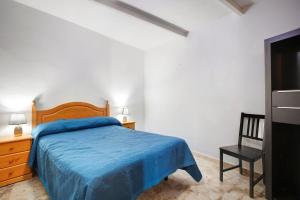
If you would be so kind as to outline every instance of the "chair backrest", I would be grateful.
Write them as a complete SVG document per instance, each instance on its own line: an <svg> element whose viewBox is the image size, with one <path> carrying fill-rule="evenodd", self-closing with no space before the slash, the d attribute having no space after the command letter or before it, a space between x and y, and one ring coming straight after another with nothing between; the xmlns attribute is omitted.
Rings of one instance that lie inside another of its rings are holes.
<svg viewBox="0 0 300 200"><path fill-rule="evenodd" d="M253 114L241 113L240 126L239 134L239 138L238 145L241 146L242 144L242 137L260 141L263 141L263 134L259 134L260 127L263 122L263 121L265 118L265 116L263 115Z"/></svg>

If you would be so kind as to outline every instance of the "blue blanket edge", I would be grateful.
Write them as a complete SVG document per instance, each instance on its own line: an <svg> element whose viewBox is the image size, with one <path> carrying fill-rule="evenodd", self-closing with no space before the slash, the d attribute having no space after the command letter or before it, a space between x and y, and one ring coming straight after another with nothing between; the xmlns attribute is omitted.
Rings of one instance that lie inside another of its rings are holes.
<svg viewBox="0 0 300 200"><path fill-rule="evenodd" d="M145 190L138 192L136 195L135 193L134 199L137 199L142 193L151 188L157 185L163 181L165 177L167 177L171 175L177 171L178 169L174 170L172 170L164 175L162 179L158 181L153 182L152 184L145 188L143 189ZM179 168L179 169L184 170L191 175L191 176L196 182L200 182L202 179L202 174L199 170L199 173L197 177L192 176L190 172L189 172L190 170L193 171L191 168L189 171L189 168L197 167L194 163L190 163L192 164L186 167ZM47 195L51 198L49 199L54 199L50 194L49 192L48 185L44 179L38 175L38 179L39 178L47 193ZM35 169L36 172L39 170Z"/></svg>

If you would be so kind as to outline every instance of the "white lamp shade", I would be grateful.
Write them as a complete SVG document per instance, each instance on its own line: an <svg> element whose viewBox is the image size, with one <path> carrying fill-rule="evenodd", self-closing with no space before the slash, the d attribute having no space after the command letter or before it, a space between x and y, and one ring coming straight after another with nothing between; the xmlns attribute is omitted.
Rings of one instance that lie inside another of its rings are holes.
<svg viewBox="0 0 300 200"><path fill-rule="evenodd" d="M12 114L10 117L9 125L16 125L25 124L27 123L26 119L25 114Z"/></svg>
<svg viewBox="0 0 300 200"><path fill-rule="evenodd" d="M122 110L122 115L128 115L129 113L129 111L127 107L123 107Z"/></svg>

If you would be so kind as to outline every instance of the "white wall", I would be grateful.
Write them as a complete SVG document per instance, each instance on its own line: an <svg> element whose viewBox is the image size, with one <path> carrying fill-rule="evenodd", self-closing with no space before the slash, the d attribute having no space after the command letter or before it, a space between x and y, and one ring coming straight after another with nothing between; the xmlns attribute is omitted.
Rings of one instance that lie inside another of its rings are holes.
<svg viewBox="0 0 300 200"><path fill-rule="evenodd" d="M218 158L218 147L237 143L240 113L245 112L264 114L265 94L264 39L295 29L300 27L300 0L260 0L245 15L239 16L233 13L218 20L205 27L195 27L186 40L173 42L150 51L146 54L145 71L146 131L162 132L168 135L173 135L185 138L192 149Z"/></svg>
<svg viewBox="0 0 300 200"><path fill-rule="evenodd" d="M89 31L71 23L14 2L7 0L0 0L0 113L0 135L11 133L11 129L7 125L10 112L26 112L30 113L31 103L34 98L39 97L39 108L49 108L59 104L71 101L84 101L103 106L103 100L108 99L112 107L113 114L116 114L118 107L124 105L129 107L132 116L137 122L138 128L143 128L144 118L144 52L134 48L109 39L91 31Z"/></svg>
<svg viewBox="0 0 300 200"><path fill-rule="evenodd" d="M193 150L217 157L219 146L234 144L237 140L240 112L264 113L264 39L300 27L300 0L259 0L243 17L232 14L228 15L205 26L191 28L189 38L175 41L147 52L144 61L144 52L112 40L55 17L13 2L9 0L1 0L0 6L0 134L7 134L11 129L7 131L8 112L26 111L30 113L31 100L39 96L39 104L41 108L47 108L69 101L87 101L97 105L103 103L102 99L109 99L115 114L117 108L123 104L128 105L133 118L137 121L138 129L143 129L145 115L145 129L149 131L158 132L185 138Z"/></svg>

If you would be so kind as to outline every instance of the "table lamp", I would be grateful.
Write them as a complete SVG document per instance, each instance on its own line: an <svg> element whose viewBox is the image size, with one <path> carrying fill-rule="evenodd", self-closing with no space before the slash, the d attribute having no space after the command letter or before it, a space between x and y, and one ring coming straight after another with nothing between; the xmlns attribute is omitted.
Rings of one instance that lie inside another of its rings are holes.
<svg viewBox="0 0 300 200"><path fill-rule="evenodd" d="M25 124L27 123L26 119L25 114L13 114L10 116L9 125L15 125L14 134L17 138L17 136L21 136L23 131L22 132L22 128L21 124Z"/></svg>
<svg viewBox="0 0 300 200"><path fill-rule="evenodd" d="M127 107L123 107L122 109L123 121L123 122L127 122L127 116L129 113L129 111Z"/></svg>

